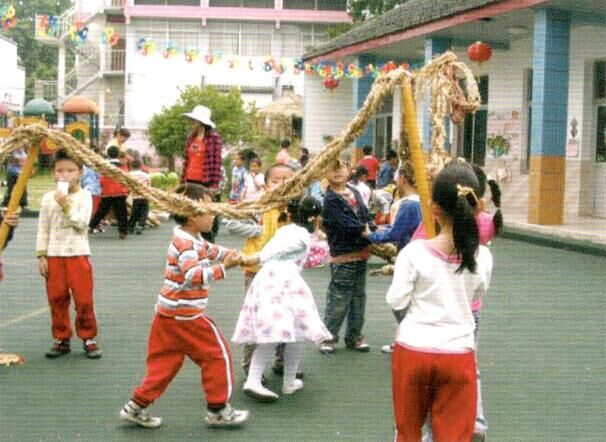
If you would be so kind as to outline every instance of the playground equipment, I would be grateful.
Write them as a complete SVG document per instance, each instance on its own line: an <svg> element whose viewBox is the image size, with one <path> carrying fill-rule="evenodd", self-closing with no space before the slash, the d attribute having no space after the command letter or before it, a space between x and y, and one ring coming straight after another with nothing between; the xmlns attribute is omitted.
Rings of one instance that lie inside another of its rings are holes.
<svg viewBox="0 0 606 442"><path fill-rule="evenodd" d="M65 101L63 105L63 111L65 115L65 131L82 143L96 146L99 144L99 109L96 103L88 97L82 96L74 96Z"/></svg>

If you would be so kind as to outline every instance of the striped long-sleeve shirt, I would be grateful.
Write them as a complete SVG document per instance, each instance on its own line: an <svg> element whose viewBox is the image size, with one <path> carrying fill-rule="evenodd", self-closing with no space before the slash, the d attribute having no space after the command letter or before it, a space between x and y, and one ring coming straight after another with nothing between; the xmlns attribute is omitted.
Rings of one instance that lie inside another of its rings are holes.
<svg viewBox="0 0 606 442"><path fill-rule="evenodd" d="M208 300L209 282L225 278L225 269L220 263L230 250L206 241L200 236L195 237L183 230L179 226L174 228L174 236L168 250L164 281L155 309L158 314L184 320L191 320L204 315Z"/></svg>

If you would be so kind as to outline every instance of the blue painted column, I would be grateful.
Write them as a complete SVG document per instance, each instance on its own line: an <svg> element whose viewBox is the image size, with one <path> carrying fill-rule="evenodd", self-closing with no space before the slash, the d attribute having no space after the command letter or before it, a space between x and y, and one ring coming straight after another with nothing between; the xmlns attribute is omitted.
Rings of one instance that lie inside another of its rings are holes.
<svg viewBox="0 0 606 442"><path fill-rule="evenodd" d="M371 89L373 83L375 79L370 76L366 76L358 79L354 79L353 86L353 114L355 115L362 106ZM356 147L360 149L365 145L373 145L374 137L375 121L371 118L366 129L356 142ZM376 65L376 61L375 57L361 55L358 59L358 66L363 70L367 64L371 63ZM356 159L361 157L357 151L355 160Z"/></svg>
<svg viewBox="0 0 606 442"><path fill-rule="evenodd" d="M552 9L540 9L535 12L534 22L532 114L531 135L531 148L529 190L529 206L528 219L531 224L559 224L563 223L565 176L565 168L569 75L570 17L569 12Z"/></svg>
<svg viewBox="0 0 606 442"><path fill-rule="evenodd" d="M452 41L450 39L440 38L431 38L425 40L425 63L427 63L437 56L451 49L452 45ZM431 137L430 115L429 106L429 99L426 99L423 105L423 130L419 132L423 133L423 150L429 150ZM446 143L448 143L449 135L449 124L446 124Z"/></svg>

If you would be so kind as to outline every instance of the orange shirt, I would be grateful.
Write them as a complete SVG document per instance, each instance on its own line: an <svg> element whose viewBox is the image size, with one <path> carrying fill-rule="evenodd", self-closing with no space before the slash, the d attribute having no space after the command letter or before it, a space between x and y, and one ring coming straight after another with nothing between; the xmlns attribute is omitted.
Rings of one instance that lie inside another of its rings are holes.
<svg viewBox="0 0 606 442"><path fill-rule="evenodd" d="M358 164L364 166L368 170L369 174L368 179L371 180L376 180L378 171L380 167L380 163L378 159L371 155L368 155L363 157L363 158L359 160Z"/></svg>

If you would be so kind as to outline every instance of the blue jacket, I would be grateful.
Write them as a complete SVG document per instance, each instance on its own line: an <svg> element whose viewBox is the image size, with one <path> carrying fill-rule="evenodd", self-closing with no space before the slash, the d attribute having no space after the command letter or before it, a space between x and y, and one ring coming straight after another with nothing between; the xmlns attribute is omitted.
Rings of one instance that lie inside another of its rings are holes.
<svg viewBox="0 0 606 442"><path fill-rule="evenodd" d="M377 188L382 188L388 185L394 181L395 171L392 165L388 161L384 161L379 170L377 178Z"/></svg>
<svg viewBox="0 0 606 442"><path fill-rule="evenodd" d="M402 201L399 207L394 221L389 227L377 230L369 235L369 240L373 243L379 243L392 242L396 244L398 250L400 250L409 243L412 237L422 220L420 203L418 197L413 199L407 198Z"/></svg>
<svg viewBox="0 0 606 442"><path fill-rule="evenodd" d="M359 210L357 215L344 198L333 191L329 187L324 196L324 200L322 216L323 218L323 224L326 234L331 256L337 256L362 250L370 244L370 241L361 235L366 230L366 225L370 220L369 213L359 193L355 188L348 186L355 196Z"/></svg>

